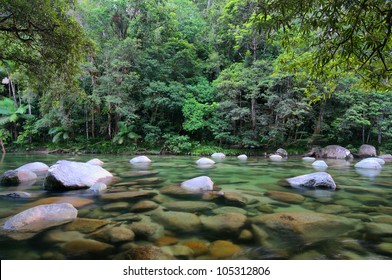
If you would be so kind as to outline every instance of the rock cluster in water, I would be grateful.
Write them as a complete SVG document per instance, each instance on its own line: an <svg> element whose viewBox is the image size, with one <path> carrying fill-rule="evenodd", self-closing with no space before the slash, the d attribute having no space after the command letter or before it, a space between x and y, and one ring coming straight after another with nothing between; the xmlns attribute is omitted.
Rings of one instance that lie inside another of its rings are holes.
<svg viewBox="0 0 392 280"><path fill-rule="evenodd" d="M323 244L327 248L332 239L341 256L357 259L362 251L367 251L355 239L357 233L380 241L374 249L381 254L392 254L388 239L392 229L392 209L386 200L379 199L377 191L342 185L343 192L351 192L361 197L362 204L347 200L343 196L339 199L332 201L329 196L320 196L317 200L309 199L309 195L319 191L336 190L336 182L327 172L319 172L288 178L287 182L293 189L300 189L301 193L295 190L279 188L258 192L219 189L210 177L202 176L191 178L175 185L162 185L162 181L155 177L145 178L145 176L157 176L157 173L134 172L128 176L137 178L132 181L109 187L98 179L92 184L94 180L86 181L85 186L90 185L85 193L88 197L64 196L55 196L26 203L24 209L2 221L0 236L16 239L25 239L43 232L43 242L50 248L39 257L45 259L65 259L69 258L82 259L152 259L237 259L250 258L247 244L257 244L262 250L265 258L290 258L294 259L319 258L332 258L312 248L312 244ZM17 197L30 199L29 193L15 192L0 193L0 197ZM366 208L367 212L378 213L371 218L351 212L358 207ZM306 249L302 254L293 255L299 245ZM103 168L96 164L86 163L92 168ZM370 159L372 165L378 160Z"/></svg>

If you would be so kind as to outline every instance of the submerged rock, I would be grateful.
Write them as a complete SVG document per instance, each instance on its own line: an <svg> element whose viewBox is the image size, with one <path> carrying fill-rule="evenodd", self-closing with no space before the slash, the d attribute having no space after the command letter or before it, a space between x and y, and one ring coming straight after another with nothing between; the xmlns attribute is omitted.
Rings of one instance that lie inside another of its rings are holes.
<svg viewBox="0 0 392 280"><path fill-rule="evenodd" d="M215 203L211 202L201 201L173 201L162 204L163 207L169 210L173 211L192 212L190 213L199 212L204 212L209 211L218 207Z"/></svg>
<svg viewBox="0 0 392 280"><path fill-rule="evenodd" d="M210 253L213 258L220 259L225 259L230 258L239 253L241 249L238 245L236 245L229 241L222 240L218 240L213 242L210 246Z"/></svg>
<svg viewBox="0 0 392 280"><path fill-rule="evenodd" d="M276 239L292 246L298 246L298 244L289 244L294 240L301 240L305 242L314 242L322 240L327 240L334 237L339 236L356 229L357 227L357 220L353 220L348 218L328 214L309 212L287 212L283 213L277 213L257 216L250 219L251 222L259 226L268 233L267 239Z"/></svg>
<svg viewBox="0 0 392 280"><path fill-rule="evenodd" d="M186 190L188 191L195 192L213 191L213 186L214 184L210 177L206 176L201 176L183 182L181 183L181 187Z"/></svg>
<svg viewBox="0 0 392 280"><path fill-rule="evenodd" d="M13 192L1 192L0 194L0 198L4 198L19 199L23 199L30 198L33 196L29 193L20 191L15 191Z"/></svg>
<svg viewBox="0 0 392 280"><path fill-rule="evenodd" d="M8 232L8 236L12 238L18 239L22 239L29 238L42 231L48 228L68 223L76 219L77 215L77 210L71 204L67 203L62 203L60 204L52 204L40 205L26 210L12 217L5 222L2 228ZM22 234L24 233L29 233L26 235ZM21 233L21 235L17 235Z"/></svg>
<svg viewBox="0 0 392 280"><path fill-rule="evenodd" d="M28 170L9 170L5 172L0 176L0 184L6 186L16 186L22 183L28 182L30 181L34 181L37 179L37 175L33 172Z"/></svg>
<svg viewBox="0 0 392 280"><path fill-rule="evenodd" d="M295 177L287 179L287 182L294 188L304 188L315 189L319 188L324 189L330 189L334 190L336 189L336 185L333 179L328 173L324 172L316 172L314 173L308 174Z"/></svg>
<svg viewBox="0 0 392 280"><path fill-rule="evenodd" d="M146 156L137 156L139 157L135 157L130 160L130 163L135 165L142 164L150 164L151 162L151 160Z"/></svg>
<svg viewBox="0 0 392 280"><path fill-rule="evenodd" d="M293 193L277 191L269 191L265 193L265 195L275 200L287 203L299 204L303 202L305 199L305 197L301 195Z"/></svg>
<svg viewBox="0 0 392 280"><path fill-rule="evenodd" d="M201 221L204 229L210 231L214 233L225 234L234 234L232 233L239 234L240 230L245 224L247 218L244 214L236 213L227 213L211 216L202 216Z"/></svg>
<svg viewBox="0 0 392 280"><path fill-rule="evenodd" d="M152 217L153 220L158 222L163 225L165 229L182 232L190 232L195 233L201 230L201 223L200 218L196 215L191 213L187 213L174 211L169 211L165 212L161 211L153 214Z"/></svg>
<svg viewBox="0 0 392 280"><path fill-rule="evenodd" d="M107 185L105 183L101 182L98 182L96 183L92 186L88 189L96 193L101 193L107 190Z"/></svg>
<svg viewBox="0 0 392 280"><path fill-rule="evenodd" d="M114 247L112 245L102 242L94 240L88 239L81 239L79 240L73 240L71 241L66 243L63 248L64 252L68 255L75 256L86 255L90 255L90 254L102 256L106 255L112 251Z"/></svg>
<svg viewBox="0 0 392 280"><path fill-rule="evenodd" d="M61 160L49 168L47 176L45 180L44 186L46 190L57 190L62 191L67 190L87 188L92 187L95 183L100 182L107 183L114 179L111 173L99 166L89 164L80 162L74 162L63 160Z"/></svg>

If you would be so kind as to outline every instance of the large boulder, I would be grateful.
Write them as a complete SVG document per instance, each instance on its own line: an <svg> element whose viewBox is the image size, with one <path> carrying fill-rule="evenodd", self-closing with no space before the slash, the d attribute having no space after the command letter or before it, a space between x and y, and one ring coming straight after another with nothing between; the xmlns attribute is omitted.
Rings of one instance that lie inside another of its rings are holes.
<svg viewBox="0 0 392 280"><path fill-rule="evenodd" d="M113 175L109 172L103 168L99 166L86 163L61 160L49 168L47 176L44 183L45 190L58 190L62 191L67 190L87 188L92 187L95 183L100 182L109 183L113 179Z"/></svg>
<svg viewBox="0 0 392 280"><path fill-rule="evenodd" d="M364 159L355 164L355 168L370 169L381 169L382 167L380 163L379 161L378 163L378 159L374 158L368 158Z"/></svg>
<svg viewBox="0 0 392 280"><path fill-rule="evenodd" d="M377 155L376 148L374 146L366 144L362 144L364 145L361 145L358 152L358 156L362 158L371 157L375 157Z"/></svg>
<svg viewBox="0 0 392 280"><path fill-rule="evenodd" d="M210 177L206 176L201 176L185 181L181 183L181 188L182 188L188 191L195 192L212 191L213 189L214 184Z"/></svg>
<svg viewBox="0 0 392 280"><path fill-rule="evenodd" d="M138 165L142 164L143 165L150 164L151 162L151 160L146 156L139 156L132 158L130 161L130 163L134 165Z"/></svg>
<svg viewBox="0 0 392 280"><path fill-rule="evenodd" d="M323 148L321 153L321 157L325 158L338 159L348 159L352 156L350 151L347 149L341 146L337 145L330 145Z"/></svg>
<svg viewBox="0 0 392 280"><path fill-rule="evenodd" d="M274 153L283 157L288 157L288 152L282 148L280 148Z"/></svg>
<svg viewBox="0 0 392 280"><path fill-rule="evenodd" d="M37 179L37 175L33 172L26 170L9 170L5 172L0 176L0 184L6 186L16 186L23 183L35 181Z"/></svg>
<svg viewBox="0 0 392 280"><path fill-rule="evenodd" d="M33 172L34 173L38 176L44 176L48 172L49 166L44 163L40 162L32 162L34 163L30 163L23 165L16 169L16 170L20 171L20 170Z"/></svg>
<svg viewBox="0 0 392 280"><path fill-rule="evenodd" d="M336 188L336 184L333 179L328 173L324 172L317 172L309 174L294 177L287 179L287 181L290 185L291 187L295 188L316 189L330 189L335 190Z"/></svg>
<svg viewBox="0 0 392 280"><path fill-rule="evenodd" d="M78 210L69 203L61 203L59 204L48 204L36 206L19 213L7 220L2 227L2 228L10 238L21 239L29 238L42 231L48 228L64 224L76 220Z"/></svg>

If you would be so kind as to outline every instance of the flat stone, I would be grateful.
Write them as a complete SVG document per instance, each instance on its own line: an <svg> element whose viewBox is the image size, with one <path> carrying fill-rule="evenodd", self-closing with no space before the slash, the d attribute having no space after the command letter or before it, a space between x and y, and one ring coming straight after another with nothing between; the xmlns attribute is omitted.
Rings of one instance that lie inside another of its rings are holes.
<svg viewBox="0 0 392 280"><path fill-rule="evenodd" d="M303 157L302 160L306 162L314 162L316 159L317 158L311 157Z"/></svg>
<svg viewBox="0 0 392 280"><path fill-rule="evenodd" d="M110 192L102 194L100 197L103 200L130 200L139 199L150 198L156 195L157 194L153 192L137 191L130 191L126 192Z"/></svg>
<svg viewBox="0 0 392 280"><path fill-rule="evenodd" d="M238 245L236 245L229 241L221 240L217 240L212 243L210 247L210 253L213 258L220 259L225 259L230 258L234 256L239 253L241 249Z"/></svg>
<svg viewBox="0 0 392 280"><path fill-rule="evenodd" d="M129 227L135 234L137 238L145 238L149 240L156 240L160 238L164 235L164 229L160 224L149 222L134 222L136 223L132 223Z"/></svg>
<svg viewBox="0 0 392 280"><path fill-rule="evenodd" d="M173 245L178 243L178 239L176 237L170 236L162 236L162 237L158 239L155 241L155 245L160 246L158 247Z"/></svg>
<svg viewBox="0 0 392 280"><path fill-rule="evenodd" d="M376 249L382 253L383 253L387 254L392 255L392 243L387 242L383 242L376 246Z"/></svg>
<svg viewBox="0 0 392 280"><path fill-rule="evenodd" d="M153 210L159 207L159 206L156 202L148 200L142 200L133 205L130 210L133 212L144 212Z"/></svg>
<svg viewBox="0 0 392 280"><path fill-rule="evenodd" d="M83 239L79 240L73 240L69 242L66 243L63 248L64 252L68 255L76 256L90 254L96 254L103 255L109 253L113 248L113 246L99 241L88 239Z"/></svg>
<svg viewBox="0 0 392 280"><path fill-rule="evenodd" d="M138 215L134 213L127 213L123 214L116 216L111 219L114 221L125 221L129 222L140 221L141 219L142 218Z"/></svg>
<svg viewBox="0 0 392 280"><path fill-rule="evenodd" d="M163 204L161 205L165 208L172 211L191 212L203 212L211 210L217 208L216 204L212 202L200 201L172 201Z"/></svg>
<svg viewBox="0 0 392 280"><path fill-rule="evenodd" d="M183 198L192 198L199 197L203 194L197 192L189 191L177 185L169 185L171 186L166 186L159 189L160 193L166 195L174 197Z"/></svg>
<svg viewBox="0 0 392 280"><path fill-rule="evenodd" d="M265 193L266 196L278 201L281 201L287 203L299 204L303 202L305 199L306 198L301 195L287 192L275 191L269 191Z"/></svg>
<svg viewBox="0 0 392 280"><path fill-rule="evenodd" d="M248 201L248 199L238 192L224 192L223 198L224 198L226 204L229 205L239 207L244 207L247 205Z"/></svg>
<svg viewBox="0 0 392 280"><path fill-rule="evenodd" d="M130 204L127 202L113 202L115 203L110 203L103 206L102 209L106 211L124 210L125 209L129 208Z"/></svg>
<svg viewBox="0 0 392 280"><path fill-rule="evenodd" d="M238 207L228 206L221 206L217 208L216 207L213 211L212 209L213 214L217 215L222 214L233 213L237 213L245 215L247 214L247 211L242 208Z"/></svg>
<svg viewBox="0 0 392 280"><path fill-rule="evenodd" d="M170 255L166 253L158 247L149 245L145 246L142 246L130 249L130 250L125 253L125 259L132 260L169 260L174 258Z"/></svg>
<svg viewBox="0 0 392 280"><path fill-rule="evenodd" d="M99 219L79 218L76 219L70 223L64 226L64 230L71 231L78 231L82 233L90 233L95 231L110 223L110 221L106 220Z"/></svg>
<svg viewBox="0 0 392 280"><path fill-rule="evenodd" d="M157 221L165 227L165 229L182 232L188 232L195 233L201 230L201 223L200 219L196 214L173 211L161 212L157 212L152 215L153 220Z"/></svg>
<svg viewBox="0 0 392 280"><path fill-rule="evenodd" d="M73 196L57 196L55 197L51 197L43 198L33 202L27 204L26 207L29 207L28 208L40 205L47 204L64 203L68 203L72 205L76 208L81 208L94 203L94 200L86 198L79 197Z"/></svg>
<svg viewBox="0 0 392 280"><path fill-rule="evenodd" d="M329 239L357 229L358 221L338 216L320 213L310 212L284 212L282 213L277 213L257 216L249 219L251 222L257 225L261 225L263 229L267 232L269 237L290 243L296 238L301 239L306 242L312 242Z"/></svg>
<svg viewBox="0 0 392 280"><path fill-rule="evenodd" d="M381 215L379 216L374 216L370 219L376 223L392 224L392 216L385 215Z"/></svg>
<svg viewBox="0 0 392 280"><path fill-rule="evenodd" d="M115 243L133 241L135 237L135 235L133 231L129 228L124 226L119 226L115 227L111 227L107 229L103 229L93 233L90 236L91 238L103 241L109 243Z"/></svg>
<svg viewBox="0 0 392 280"><path fill-rule="evenodd" d="M221 214L213 216L202 216L201 221L204 229L217 233L239 233L239 230L244 226L247 219L245 215L237 213L224 213L226 214Z"/></svg>
<svg viewBox="0 0 392 280"><path fill-rule="evenodd" d="M209 249L209 248L204 242L198 241L188 241L181 243L181 244L188 247L193 251L193 255L196 256L204 255L208 253Z"/></svg>
<svg viewBox="0 0 392 280"><path fill-rule="evenodd" d="M167 253L172 255L178 259L190 259L193 255L193 250L190 248L186 246L179 245L176 245L172 246L166 246L161 248L164 252L168 252Z"/></svg>
<svg viewBox="0 0 392 280"><path fill-rule="evenodd" d="M84 239L84 234L78 231L67 231L56 229L55 229L46 233L43 239L46 242L55 243L59 243L68 242L73 240L77 240Z"/></svg>
<svg viewBox="0 0 392 280"><path fill-rule="evenodd" d="M384 236L392 236L392 224L376 223L365 223L365 227L367 231L368 232L375 235Z"/></svg>
<svg viewBox="0 0 392 280"><path fill-rule="evenodd" d="M341 205L329 204L331 205L323 205L319 207L318 207L316 211L319 212L327 214L337 214L350 212L351 210L349 207Z"/></svg>

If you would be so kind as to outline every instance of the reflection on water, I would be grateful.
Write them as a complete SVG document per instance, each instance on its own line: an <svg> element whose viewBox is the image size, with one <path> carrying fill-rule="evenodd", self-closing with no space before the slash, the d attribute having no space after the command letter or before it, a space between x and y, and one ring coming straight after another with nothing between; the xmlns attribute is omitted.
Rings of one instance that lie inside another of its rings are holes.
<svg viewBox="0 0 392 280"><path fill-rule="evenodd" d="M100 159L105 162L103 167L119 178L104 194L98 194L84 189L62 193L51 193L43 190L43 179L16 187L0 187L0 217L3 223L7 218L35 205L46 203L71 202L78 210L78 219L71 223L47 229L28 239L18 240L0 237L1 259L390 259L392 255L392 163L386 163L381 170L370 170L354 168L355 161L326 160L328 167L326 171L333 177L337 185L337 191L293 189L288 186L285 179L296 176L315 172L312 162L289 158L283 161L272 161L266 158L248 158L247 162L230 156L220 160L208 168L197 166L195 157L151 156L152 164L132 166L129 161L132 157L100 155ZM7 155L0 163L1 173L30 162L40 161L52 166L59 158L85 162L97 156L35 155ZM180 183L198 176L209 176L215 184L214 191L196 195L187 193L179 188ZM17 199L16 191L26 193Z"/></svg>

